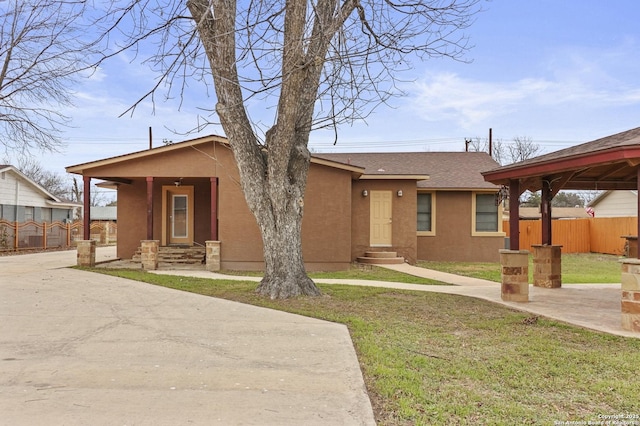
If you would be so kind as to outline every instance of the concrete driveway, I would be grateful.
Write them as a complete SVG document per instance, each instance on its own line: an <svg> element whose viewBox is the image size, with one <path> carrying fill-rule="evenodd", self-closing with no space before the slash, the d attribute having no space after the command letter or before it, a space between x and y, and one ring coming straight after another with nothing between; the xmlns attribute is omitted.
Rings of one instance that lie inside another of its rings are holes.
<svg viewBox="0 0 640 426"><path fill-rule="evenodd" d="M60 267L75 264L76 251L0 257L0 424L5 425L299 425L374 425L375 421L351 340L345 326L112 277ZM98 248L97 260L115 258L115 250Z"/></svg>

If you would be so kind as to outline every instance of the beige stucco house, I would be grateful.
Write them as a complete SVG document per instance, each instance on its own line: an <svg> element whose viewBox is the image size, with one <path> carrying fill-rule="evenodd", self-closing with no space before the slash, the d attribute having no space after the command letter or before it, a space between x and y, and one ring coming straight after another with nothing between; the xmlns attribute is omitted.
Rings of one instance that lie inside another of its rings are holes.
<svg viewBox="0 0 640 426"><path fill-rule="evenodd" d="M368 251L393 251L410 263L420 259L463 261L498 261L498 250L504 247L501 207L494 201L498 186L484 181L481 172L497 167L497 163L485 153L453 152L423 152L419 153L313 154L304 203L303 236L303 255L308 270L344 270ZM83 175L86 189L93 178L118 190L118 257L131 259L143 240L158 240L161 245L202 245L211 240L220 241L220 264L223 269L260 270L263 264L261 237L257 225L244 200L233 155L224 137L208 136L124 155L67 167L68 172Z"/></svg>

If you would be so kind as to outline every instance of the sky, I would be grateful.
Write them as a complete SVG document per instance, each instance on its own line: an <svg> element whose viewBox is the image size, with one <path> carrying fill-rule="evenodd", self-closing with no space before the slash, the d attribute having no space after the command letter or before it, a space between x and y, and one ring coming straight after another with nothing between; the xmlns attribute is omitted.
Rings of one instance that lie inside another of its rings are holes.
<svg viewBox="0 0 640 426"><path fill-rule="evenodd" d="M405 96L393 99L390 107L381 107L365 121L338 128L338 142L334 146L333 131L316 131L311 134L310 148L318 152L464 151L464 138L487 138L491 127L494 140L509 141L516 137L528 137L547 153L640 126L640 26L636 23L640 12L640 3L636 0L492 0L485 3L472 26L466 32L473 47L465 56L465 62L441 58L415 62L412 70L403 76ZM146 149L149 145L149 127L152 127L153 146L161 146L163 138L176 142L199 135L184 136L184 132L196 127L206 113L201 108L214 103L203 93L188 93L181 106L178 99L165 100L158 96L153 107L149 102L143 103L134 113L118 118L153 85L153 75L147 68L121 56L107 64L90 78L82 80L76 89L75 107L68 111L74 127L66 130L63 136L66 146L60 153L39 155L43 163L50 170L63 173L65 167ZM224 134L220 127L211 126L198 134Z"/></svg>

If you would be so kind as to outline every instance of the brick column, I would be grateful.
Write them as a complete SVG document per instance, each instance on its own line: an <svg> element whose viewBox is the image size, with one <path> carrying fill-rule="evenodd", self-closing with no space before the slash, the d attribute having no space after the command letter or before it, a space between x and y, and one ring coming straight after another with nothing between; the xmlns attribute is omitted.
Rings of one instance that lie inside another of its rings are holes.
<svg viewBox="0 0 640 426"><path fill-rule="evenodd" d="M560 288L562 280L561 273L561 250L562 246L554 245L533 245L533 264L534 268L533 275L533 286L548 288Z"/></svg>
<svg viewBox="0 0 640 426"><path fill-rule="evenodd" d="M220 241L205 241L206 247L206 270L211 272L215 272L220 271L221 267L220 262Z"/></svg>
<svg viewBox="0 0 640 426"><path fill-rule="evenodd" d="M141 240L141 257L142 269L149 270L154 270L158 269L158 254L159 240Z"/></svg>
<svg viewBox="0 0 640 426"><path fill-rule="evenodd" d="M96 240L76 240L77 252L77 266L87 266L91 267L95 266L96 260Z"/></svg>
<svg viewBox="0 0 640 426"><path fill-rule="evenodd" d="M622 291L621 298L621 325L623 329L633 331L640 332L640 260L636 259L624 259L622 262L621 287Z"/></svg>
<svg viewBox="0 0 640 426"><path fill-rule="evenodd" d="M501 276L501 297L503 301L524 302L528 302L529 287L528 280L528 262L529 252L525 250L500 250Z"/></svg>

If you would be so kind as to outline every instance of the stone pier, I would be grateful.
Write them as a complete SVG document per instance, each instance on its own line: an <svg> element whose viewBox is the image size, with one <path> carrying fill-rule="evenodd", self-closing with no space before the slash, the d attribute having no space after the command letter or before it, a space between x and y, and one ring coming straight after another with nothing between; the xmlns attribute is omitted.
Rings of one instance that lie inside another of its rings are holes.
<svg viewBox="0 0 640 426"><path fill-rule="evenodd" d="M91 267L95 266L96 260L96 240L76 240L77 252L77 266L86 266Z"/></svg>
<svg viewBox="0 0 640 426"><path fill-rule="evenodd" d="M159 240L141 240L141 259L142 269L147 270L154 270L158 269L158 254Z"/></svg>
<svg viewBox="0 0 640 426"><path fill-rule="evenodd" d="M623 329L631 331L640 332L640 259L622 259L621 290L622 290L621 299L621 325Z"/></svg>
<svg viewBox="0 0 640 426"><path fill-rule="evenodd" d="M503 301L524 302L528 302L529 289L528 278L528 265L529 251L523 250L506 250L500 250L501 276L501 297Z"/></svg>
<svg viewBox="0 0 640 426"><path fill-rule="evenodd" d="M217 272L221 270L220 261L220 248L221 244L220 241L214 241L210 240L205 242L206 246L206 267L207 271L213 272Z"/></svg>
<svg viewBox="0 0 640 426"><path fill-rule="evenodd" d="M533 245L533 285L538 287L551 288L560 288L562 283L561 268L561 250L562 246L556 245Z"/></svg>

